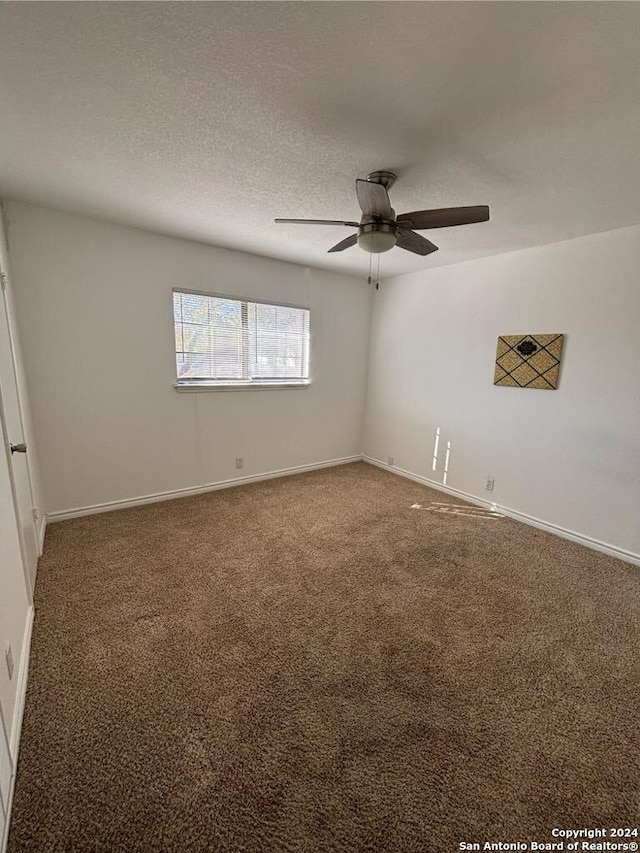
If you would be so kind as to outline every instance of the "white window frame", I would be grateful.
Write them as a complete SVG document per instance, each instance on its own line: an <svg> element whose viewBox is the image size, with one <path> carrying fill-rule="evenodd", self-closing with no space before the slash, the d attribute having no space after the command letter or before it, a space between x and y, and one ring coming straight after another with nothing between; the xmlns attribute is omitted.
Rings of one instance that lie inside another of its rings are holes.
<svg viewBox="0 0 640 853"><path fill-rule="evenodd" d="M307 357L309 377L300 379L286 379L280 378L272 380L262 379L249 380L243 379L214 380L210 379L181 379L177 377L176 353L175 348L175 331L172 335L174 341L173 360L176 379L174 383L174 388L181 392L222 391L285 389L299 389L308 388L311 383L312 324L311 311L308 306L266 299L218 293L181 287L172 288L171 309L172 329L175 329L174 298L174 293L199 295L207 297L231 300L242 303L262 304L272 306L295 308L309 312L309 335Z"/></svg>

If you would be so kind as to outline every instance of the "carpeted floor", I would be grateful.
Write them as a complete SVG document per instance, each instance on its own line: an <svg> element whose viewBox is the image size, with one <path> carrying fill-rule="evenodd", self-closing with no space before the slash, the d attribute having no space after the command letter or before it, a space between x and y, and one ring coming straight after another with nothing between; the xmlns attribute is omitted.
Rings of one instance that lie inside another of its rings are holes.
<svg viewBox="0 0 640 853"><path fill-rule="evenodd" d="M640 569L512 521L469 510L462 513L434 511L459 501L362 463L51 525L39 571L31 668L8 853L233 851L305 853L356 851L454 853L462 842L554 841L551 828L636 826L640 813Z"/></svg>

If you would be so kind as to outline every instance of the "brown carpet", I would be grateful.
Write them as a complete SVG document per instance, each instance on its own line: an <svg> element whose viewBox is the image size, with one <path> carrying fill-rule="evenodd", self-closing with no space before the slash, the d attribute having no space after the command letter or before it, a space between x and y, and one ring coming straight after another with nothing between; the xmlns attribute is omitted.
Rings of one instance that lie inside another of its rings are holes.
<svg viewBox="0 0 640 853"><path fill-rule="evenodd" d="M456 851L460 842L551 840L552 827L635 826L640 812L640 569L509 520L438 512L432 502L461 502L360 462L352 465L51 525L38 577L33 650L9 852L176 851L393 851Z"/></svg>

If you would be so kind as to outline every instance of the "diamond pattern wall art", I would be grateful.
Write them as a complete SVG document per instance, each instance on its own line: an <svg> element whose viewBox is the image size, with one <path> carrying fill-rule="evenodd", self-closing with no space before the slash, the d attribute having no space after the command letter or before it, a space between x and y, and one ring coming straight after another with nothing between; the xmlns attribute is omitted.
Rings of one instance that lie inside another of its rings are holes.
<svg viewBox="0 0 640 853"><path fill-rule="evenodd" d="M564 338L564 334L501 335L498 339L494 377L494 385L551 390L557 390Z"/></svg>

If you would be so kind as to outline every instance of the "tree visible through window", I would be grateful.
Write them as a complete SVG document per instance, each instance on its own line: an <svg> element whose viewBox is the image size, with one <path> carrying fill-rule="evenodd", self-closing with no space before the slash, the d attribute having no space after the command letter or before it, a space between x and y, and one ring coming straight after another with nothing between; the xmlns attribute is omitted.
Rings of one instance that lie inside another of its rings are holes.
<svg viewBox="0 0 640 853"><path fill-rule="evenodd" d="M257 384L308 384L309 377L309 309L179 290L173 291L177 377L178 384L238 385Z"/></svg>

